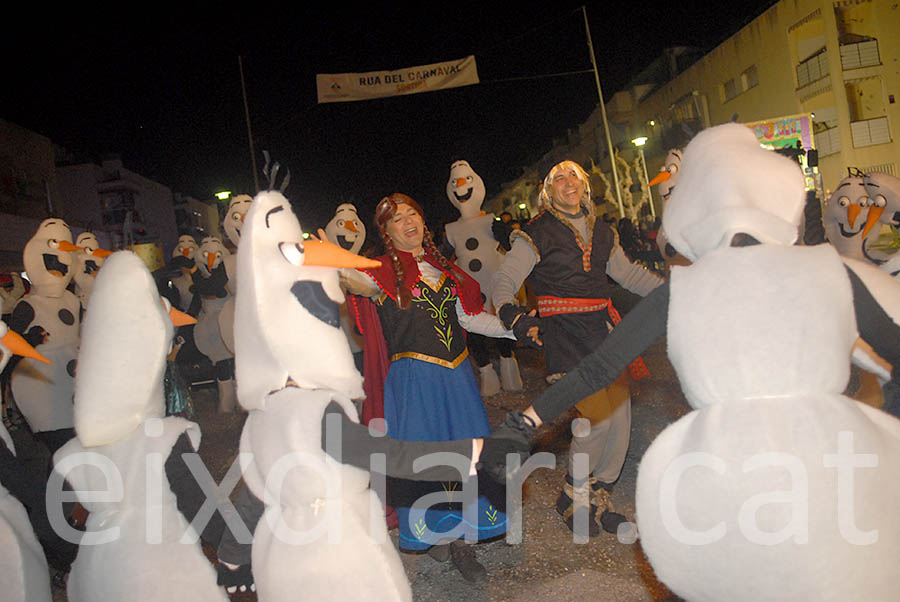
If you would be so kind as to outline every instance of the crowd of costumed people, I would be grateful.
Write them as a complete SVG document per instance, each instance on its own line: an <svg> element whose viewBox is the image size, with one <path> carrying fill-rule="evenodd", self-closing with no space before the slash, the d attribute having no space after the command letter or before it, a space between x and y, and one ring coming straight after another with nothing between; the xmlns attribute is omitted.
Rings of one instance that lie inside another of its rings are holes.
<svg viewBox="0 0 900 602"><path fill-rule="evenodd" d="M277 165L266 168L267 190L232 198L221 224L227 238L182 235L165 265L153 270L132 250L108 251L89 230L74 236L65 220L46 218L22 252L29 285L15 277L3 292L0 352L5 408L25 421L12 435L0 425L0 588L6 601L46 602L64 585L68 600L223 600L249 590L262 601L371 599L413 600L401 554L421 552L454 566L467 581L489 582L491 570L478 559L477 543L511 535L510 489L524 486L537 431L571 409L579 417L554 509L578 542L607 533L639 541L658 579L684 600L894 600L893 563L900 554L900 520L890 511L900 500L900 405L893 368L900 357L900 263L878 238L900 224L900 179L850 168L819 212L796 161L761 148L750 128L732 123L706 129L669 154L654 180L663 201L658 243L663 276L629 254L621 230L598 216L587 172L573 160L552 166L539 189L540 213L516 228L482 209L486 185L466 159L452 162L445 192L459 214L437 242L420 203L400 191L383 196L370 217L345 202L318 233L303 232ZM626 459L631 429L631 382L649 374L640 354L662 338L691 411L666 427L640 459L633 518L614 508L611 496ZM205 359L220 413L245 412L236 467L218 486L197 452L203 448L184 357ZM548 387L524 409L510 411L492 432L483 400L502 391L523 390L516 345L542 351ZM47 449L50 461L40 466L16 454L22 436ZM614 303L610 279L642 298L629 310Z"/></svg>

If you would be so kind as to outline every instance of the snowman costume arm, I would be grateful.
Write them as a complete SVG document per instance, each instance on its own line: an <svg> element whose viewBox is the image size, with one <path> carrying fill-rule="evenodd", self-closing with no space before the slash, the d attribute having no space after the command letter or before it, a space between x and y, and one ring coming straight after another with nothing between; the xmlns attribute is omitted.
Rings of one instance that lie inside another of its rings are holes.
<svg viewBox="0 0 900 602"><path fill-rule="evenodd" d="M588 356L574 369L535 400L532 406L543 423L552 420L570 407L573 399L580 400L610 385L635 357L666 334L669 296L669 284L664 283L648 294L622 321L610 334L601 346ZM860 278L848 266L847 271L852 287L857 327L861 337L884 359L895 367L900 365L900 328L876 300ZM900 371L894 370L894 381L900 376Z"/></svg>
<svg viewBox="0 0 900 602"><path fill-rule="evenodd" d="M612 384L636 357L666 334L669 297L669 284L665 282L653 290L629 312L596 350L586 357L571 371L537 398L532 406L543 423L550 421L570 408L576 402Z"/></svg>
<svg viewBox="0 0 900 602"><path fill-rule="evenodd" d="M322 435L321 448L331 455L326 439L326 420L331 413L340 417L340 456L333 459L364 470L371 470L371 454L384 454L386 461L385 475L412 480L438 481L459 480L460 472L454 467L447 465L438 465L417 472L412 468L416 459L432 453L448 453L459 454L469 460L469 476L475 475L474 464L475 446L472 439L434 442L422 441L399 441L386 436L376 436L371 433L369 428L351 420L337 402L331 401L323 414L321 431Z"/></svg>
<svg viewBox="0 0 900 602"><path fill-rule="evenodd" d="M492 283L492 300L494 307L499 308L506 304L517 305L515 296L536 264L539 258L534 248L522 237L515 237L510 250L504 257L500 267L494 275Z"/></svg>

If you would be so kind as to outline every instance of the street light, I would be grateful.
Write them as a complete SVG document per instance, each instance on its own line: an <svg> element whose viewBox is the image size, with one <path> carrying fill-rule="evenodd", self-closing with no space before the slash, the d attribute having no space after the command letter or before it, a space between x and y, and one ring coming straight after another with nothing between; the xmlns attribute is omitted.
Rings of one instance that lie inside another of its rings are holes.
<svg viewBox="0 0 900 602"><path fill-rule="evenodd" d="M220 191L222 192L217 192L214 196L219 200L221 201L228 200L231 195L231 191Z"/></svg>
<svg viewBox="0 0 900 602"><path fill-rule="evenodd" d="M649 180L643 148L648 139L648 136L639 136L632 140L633 144L638 147L640 157L645 178L644 182L648 184ZM648 188L649 202L651 215L655 220L656 216L652 196L652 192Z"/></svg>

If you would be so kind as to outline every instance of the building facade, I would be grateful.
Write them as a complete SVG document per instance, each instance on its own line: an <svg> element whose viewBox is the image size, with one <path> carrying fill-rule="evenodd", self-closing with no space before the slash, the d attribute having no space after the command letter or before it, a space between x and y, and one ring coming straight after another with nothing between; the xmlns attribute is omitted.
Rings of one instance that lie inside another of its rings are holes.
<svg viewBox="0 0 900 602"><path fill-rule="evenodd" d="M900 144L897 140L900 117L900 4L889 0L780 0L706 55L698 56L690 49L674 55L670 50L634 79L630 87L616 92L606 103L612 143L626 160L632 161L637 153L630 140L642 135L648 137L644 150L650 177L661 165L668 149L682 146L701 129L730 121L749 123L802 114L812 115L816 160L826 196L852 168L900 175ZM523 168L521 179L504 184L503 191L488 202L495 212L513 201L508 191L524 191L524 180L532 173L546 173L552 163L567 157L578 161L588 170L598 165L609 179L610 171L599 108L580 126L572 128L537 164ZM602 201L601 186L595 193L595 200Z"/></svg>

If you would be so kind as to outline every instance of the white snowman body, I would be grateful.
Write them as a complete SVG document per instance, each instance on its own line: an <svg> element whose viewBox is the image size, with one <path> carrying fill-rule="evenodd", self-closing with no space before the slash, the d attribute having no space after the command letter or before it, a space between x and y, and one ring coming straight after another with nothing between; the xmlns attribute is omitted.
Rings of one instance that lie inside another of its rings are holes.
<svg viewBox="0 0 900 602"><path fill-rule="evenodd" d="M26 270L33 287L17 304L27 303L33 311L33 318L26 329L39 324L47 334L46 340L35 348L53 363L49 365L24 357L13 370L11 385L16 402L34 432L72 428L72 398L74 390L74 362L77 357L80 327L81 304L77 296L65 289L72 279L74 260L71 233L67 224L59 219L50 218L43 221L35 234L26 245L23 255Z"/></svg>
<svg viewBox="0 0 900 602"><path fill-rule="evenodd" d="M488 301L491 297L491 284L494 274L499 268L503 258L492 230L495 215L488 213L482 213L481 208L485 194L485 188L482 180L466 161L456 161L451 165L450 174L446 189L449 200L461 213L460 219L445 226L445 232L448 242L454 247L457 265L478 282L484 299Z"/></svg>
<svg viewBox="0 0 900 602"><path fill-rule="evenodd" d="M804 203L803 176L792 161L761 149L751 131L735 123L703 131L686 148L681 176L663 217L672 245L694 264L672 268L667 323L668 353L693 411L666 428L643 455L637 481L636 512L643 548L659 579L685 600L891 600L896 598L894 559L900 554L900 517L884 510L900 504L900 420L841 395L848 381L851 349L858 336L851 284L844 262L832 246L794 247ZM900 287L872 266L848 262L896 323L900 317ZM731 247L735 234L749 235L761 244Z"/></svg>

